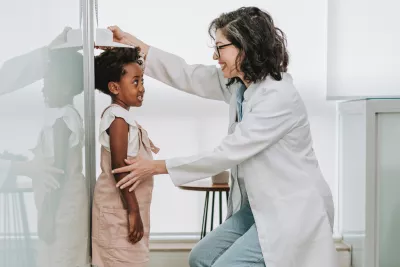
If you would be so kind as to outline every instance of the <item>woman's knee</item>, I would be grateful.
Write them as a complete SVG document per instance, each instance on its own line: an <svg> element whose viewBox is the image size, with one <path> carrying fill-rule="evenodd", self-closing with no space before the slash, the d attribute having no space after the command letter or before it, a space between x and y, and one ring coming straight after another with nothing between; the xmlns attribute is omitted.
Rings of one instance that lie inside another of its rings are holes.
<svg viewBox="0 0 400 267"><path fill-rule="evenodd" d="M192 249L192 250L189 255L189 266L192 267L210 267L212 263L212 259L210 259L210 254L206 247L205 248L201 241Z"/></svg>
<svg viewBox="0 0 400 267"><path fill-rule="evenodd" d="M199 262L199 255L197 255L196 251L192 250L189 255L189 266L192 267L199 267L201 266Z"/></svg>

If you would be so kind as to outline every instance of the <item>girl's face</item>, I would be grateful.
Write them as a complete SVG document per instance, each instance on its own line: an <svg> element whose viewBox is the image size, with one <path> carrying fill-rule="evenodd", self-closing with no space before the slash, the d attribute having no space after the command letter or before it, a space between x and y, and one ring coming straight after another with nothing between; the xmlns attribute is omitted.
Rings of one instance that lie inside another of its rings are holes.
<svg viewBox="0 0 400 267"><path fill-rule="evenodd" d="M143 71L139 64L135 63L129 63L124 66L124 71L121 78L119 82L109 82L109 89L114 96L117 101L120 101L128 107L138 107L142 106L145 91L144 84L143 75Z"/></svg>

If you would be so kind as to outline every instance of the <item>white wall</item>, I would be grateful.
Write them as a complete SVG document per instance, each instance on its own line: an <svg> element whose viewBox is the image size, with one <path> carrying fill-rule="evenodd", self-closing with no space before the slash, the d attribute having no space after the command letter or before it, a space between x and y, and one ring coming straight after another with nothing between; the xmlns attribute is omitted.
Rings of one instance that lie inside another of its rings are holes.
<svg viewBox="0 0 400 267"><path fill-rule="evenodd" d="M330 99L341 99L375 97L400 97L400 50L400 19L398 12L400 5L398 1L394 0L365 1L361 0L333 0L329 2L328 51L328 89L327 94Z"/></svg>

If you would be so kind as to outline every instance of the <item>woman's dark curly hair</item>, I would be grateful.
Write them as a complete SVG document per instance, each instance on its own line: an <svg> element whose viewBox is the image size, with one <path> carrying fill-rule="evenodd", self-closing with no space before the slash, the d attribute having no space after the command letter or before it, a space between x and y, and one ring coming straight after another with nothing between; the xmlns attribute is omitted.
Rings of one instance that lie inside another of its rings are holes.
<svg viewBox="0 0 400 267"><path fill-rule="evenodd" d="M212 21L209 27L209 33L211 38L215 39L214 35L217 30L221 30L224 35L233 45L239 49L239 53L236 59L236 65L240 71L244 73L244 80L251 82L258 82L264 79L269 75L276 80L282 80L281 72L286 72L289 61L289 57L286 45L286 39L285 35L279 28L275 27L272 17L267 13L256 7L243 7L228 13L224 13ZM237 77L228 80L227 86L242 81Z"/></svg>
<svg viewBox="0 0 400 267"><path fill-rule="evenodd" d="M125 75L125 71L124 66L131 63L136 63L141 66L143 62L140 56L140 50L137 46L137 48L114 48L108 49L103 52L99 55L95 57L95 88L104 93L113 96L109 90L108 86L109 82L118 82L122 79L120 78Z"/></svg>

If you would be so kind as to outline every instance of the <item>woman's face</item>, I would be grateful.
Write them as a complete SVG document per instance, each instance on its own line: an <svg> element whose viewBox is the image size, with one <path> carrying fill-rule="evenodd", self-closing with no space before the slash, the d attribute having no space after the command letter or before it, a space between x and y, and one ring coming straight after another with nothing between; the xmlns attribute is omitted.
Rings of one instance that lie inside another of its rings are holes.
<svg viewBox="0 0 400 267"><path fill-rule="evenodd" d="M228 41L220 29L216 30L215 42L216 48L213 57L214 60L218 60L220 66L225 78L230 78L239 77L239 71L236 66L236 59L240 50L238 49Z"/></svg>
<svg viewBox="0 0 400 267"><path fill-rule="evenodd" d="M118 90L114 90L112 82L109 86L110 91L114 94L117 99L122 102L129 107L133 106L138 107L142 106L145 91L144 84L143 75L143 71L141 67L136 63L132 63L124 65L125 74L121 78L120 82L116 83L118 86Z"/></svg>

